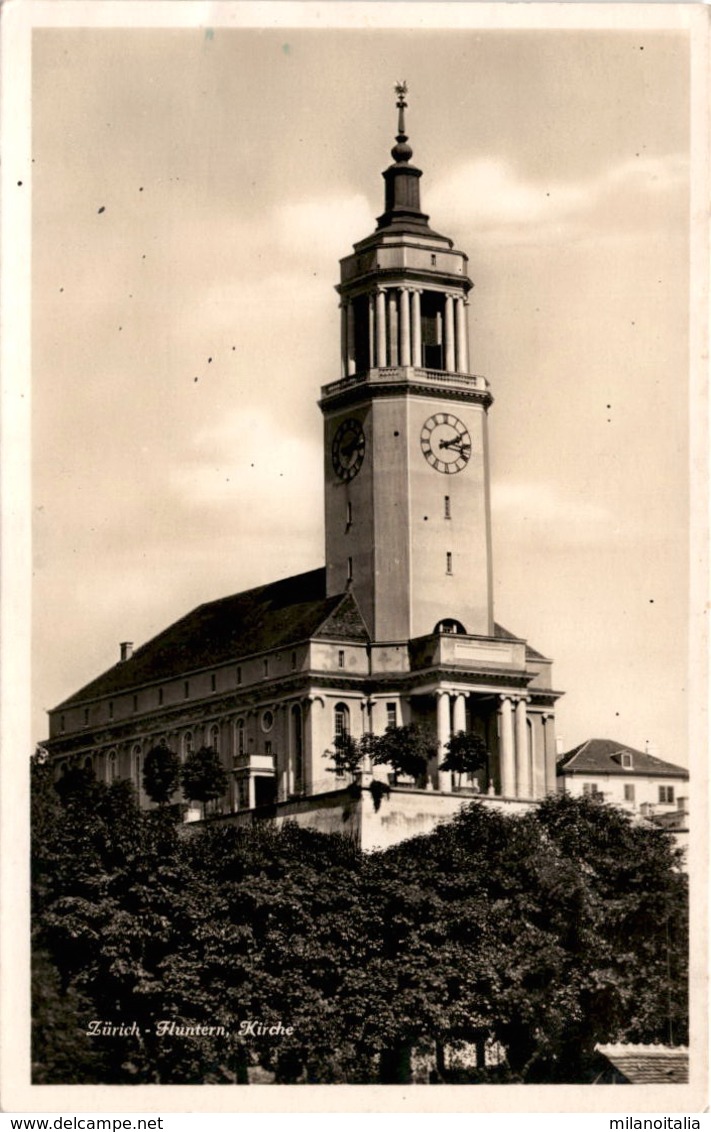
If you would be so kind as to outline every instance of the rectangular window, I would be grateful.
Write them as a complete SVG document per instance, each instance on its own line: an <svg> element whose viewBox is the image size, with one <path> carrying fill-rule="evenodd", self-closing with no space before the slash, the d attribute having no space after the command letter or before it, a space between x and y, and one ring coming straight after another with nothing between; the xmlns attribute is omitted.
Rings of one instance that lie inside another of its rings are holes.
<svg viewBox="0 0 711 1132"><path fill-rule="evenodd" d="M296 670L297 666L297 654L294 650L291 655L291 664L292 670Z"/></svg>
<svg viewBox="0 0 711 1132"><path fill-rule="evenodd" d="M347 564L347 580L352 582L353 578L353 561L352 557L348 557Z"/></svg>
<svg viewBox="0 0 711 1132"><path fill-rule="evenodd" d="M628 752L623 752L621 755L621 766L628 769L632 768L633 762L632 754Z"/></svg>
<svg viewBox="0 0 711 1132"><path fill-rule="evenodd" d="M447 520L451 519L451 503L450 496L446 495L444 497L444 518Z"/></svg>
<svg viewBox="0 0 711 1132"><path fill-rule="evenodd" d="M216 691L216 675L212 673L211 678L211 691L214 692Z"/></svg>
<svg viewBox="0 0 711 1132"><path fill-rule="evenodd" d="M65 716L61 714L60 719L60 731L63 733L65 730Z"/></svg>
<svg viewBox="0 0 711 1132"><path fill-rule="evenodd" d="M189 690L189 681L185 680L187 681L184 681L184 698L188 698L190 693Z"/></svg>
<svg viewBox="0 0 711 1132"><path fill-rule="evenodd" d="M447 551L446 556L446 571L447 575L451 575L453 572L453 559L452 552Z"/></svg>
<svg viewBox="0 0 711 1132"><path fill-rule="evenodd" d="M624 798L625 802L629 802L634 803L635 799L635 786L632 784L624 784Z"/></svg>
<svg viewBox="0 0 711 1132"><path fill-rule="evenodd" d="M114 703L113 701L109 701L108 708L109 714L109 718L113 720L114 714Z"/></svg>
<svg viewBox="0 0 711 1132"><path fill-rule="evenodd" d="M338 650L338 668L345 668L345 650Z"/></svg>
<svg viewBox="0 0 711 1132"><path fill-rule="evenodd" d="M659 786L659 804L674 804L674 786Z"/></svg>
<svg viewBox="0 0 711 1132"><path fill-rule="evenodd" d="M601 796L601 793L596 783L583 783L583 792L584 796L588 796L593 797Z"/></svg>
<svg viewBox="0 0 711 1132"><path fill-rule="evenodd" d="M88 725L89 721L89 709L85 707L84 712L84 726Z"/></svg>
<svg viewBox="0 0 711 1132"><path fill-rule="evenodd" d="M352 503L347 501L346 508L346 528L348 529L352 524Z"/></svg>
<svg viewBox="0 0 711 1132"><path fill-rule="evenodd" d="M263 677L265 678L269 676L269 659L265 658L263 661Z"/></svg>
<svg viewBox="0 0 711 1132"><path fill-rule="evenodd" d="M164 692L163 688L159 688L158 691L158 705L162 705L164 701Z"/></svg>
<svg viewBox="0 0 711 1132"><path fill-rule="evenodd" d="M242 669L239 665L236 670L236 681L237 685L242 685Z"/></svg>
<svg viewBox="0 0 711 1132"><path fill-rule="evenodd" d="M397 704L394 702L388 702L386 705L387 720L386 727L397 727Z"/></svg>
<svg viewBox="0 0 711 1132"><path fill-rule="evenodd" d="M134 694L133 697L133 711L136 712L138 711L138 696Z"/></svg>
<svg viewBox="0 0 711 1132"><path fill-rule="evenodd" d="M266 756L272 756L272 740L266 740L264 746L264 751Z"/></svg>

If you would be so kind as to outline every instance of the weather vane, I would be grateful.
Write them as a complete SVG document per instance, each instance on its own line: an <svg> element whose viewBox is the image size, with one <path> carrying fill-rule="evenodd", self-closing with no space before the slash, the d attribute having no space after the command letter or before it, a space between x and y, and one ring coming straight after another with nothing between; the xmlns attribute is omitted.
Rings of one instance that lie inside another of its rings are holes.
<svg viewBox="0 0 711 1132"><path fill-rule="evenodd" d="M398 96L398 107L402 107L406 105L405 98L408 92L407 82L404 80L397 80L393 88Z"/></svg>

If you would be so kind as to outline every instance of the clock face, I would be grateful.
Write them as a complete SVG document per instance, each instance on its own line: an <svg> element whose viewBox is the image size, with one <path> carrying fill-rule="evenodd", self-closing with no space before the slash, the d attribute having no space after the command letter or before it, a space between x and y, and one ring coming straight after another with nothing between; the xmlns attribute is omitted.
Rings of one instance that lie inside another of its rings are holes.
<svg viewBox="0 0 711 1132"><path fill-rule="evenodd" d="M332 461L335 472L343 480L347 482L354 478L360 469L364 458L365 448L365 437L361 423L356 418L350 418L341 422L334 436L332 444Z"/></svg>
<svg viewBox="0 0 711 1132"><path fill-rule="evenodd" d="M428 418L422 428L420 440L422 451L428 463L439 472L446 474L453 474L461 471L466 465L471 455L472 447L471 438L465 425L452 414L440 412Z"/></svg>

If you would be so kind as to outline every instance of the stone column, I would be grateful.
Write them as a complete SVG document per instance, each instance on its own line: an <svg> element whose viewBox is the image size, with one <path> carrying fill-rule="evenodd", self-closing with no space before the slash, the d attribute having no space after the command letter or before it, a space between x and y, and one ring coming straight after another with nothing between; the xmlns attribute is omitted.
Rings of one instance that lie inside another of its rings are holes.
<svg viewBox="0 0 711 1132"><path fill-rule="evenodd" d="M410 294L408 289L404 287L400 289L400 300L399 323L400 328L399 341L399 354L401 366L411 366L412 362L410 324Z"/></svg>
<svg viewBox="0 0 711 1132"><path fill-rule="evenodd" d="M376 364L378 368L384 368L387 364L387 339L386 316L386 301L384 289L379 288L376 297Z"/></svg>
<svg viewBox="0 0 711 1132"><path fill-rule="evenodd" d="M468 367L467 330L466 307L466 300L462 297L458 297L456 301L455 313L456 331L456 354L457 372L462 373L468 373Z"/></svg>
<svg viewBox="0 0 711 1132"><path fill-rule="evenodd" d="M445 356L445 369L450 372L455 372L455 346L454 325L453 296L450 294L445 294L445 317L444 334Z"/></svg>
<svg viewBox="0 0 711 1132"><path fill-rule="evenodd" d="M545 785L546 793L557 793L556 766L557 758L555 732L555 717L552 712L542 714L544 734Z"/></svg>
<svg viewBox="0 0 711 1132"><path fill-rule="evenodd" d="M411 292L411 331L412 353L412 366L417 367L422 367L422 347L421 324L421 311L420 300L421 290L416 289Z"/></svg>
<svg viewBox="0 0 711 1132"><path fill-rule="evenodd" d="M397 291L392 287L388 292L388 365L393 366L398 366L398 328L397 305Z"/></svg>
<svg viewBox="0 0 711 1132"><path fill-rule="evenodd" d="M531 763L528 736L526 698L522 696L516 704L515 712L516 718L516 766L517 796L524 798L532 798Z"/></svg>
<svg viewBox="0 0 711 1132"><path fill-rule="evenodd" d="M515 769L511 697L501 696L499 709L500 725L500 757L501 795L507 797L514 797L516 789L515 780Z"/></svg>
<svg viewBox="0 0 711 1132"><path fill-rule="evenodd" d="M438 787L440 791L451 792L452 788L451 772L439 769L447 754L445 747L451 737L450 710L450 700L449 693L445 691L437 691L437 729L438 751Z"/></svg>
<svg viewBox="0 0 711 1132"><path fill-rule="evenodd" d="M454 696L453 715L453 733L455 734L461 731L466 731L466 693L460 692Z"/></svg>
<svg viewBox="0 0 711 1132"><path fill-rule="evenodd" d="M341 319L341 374L344 378L347 373L347 337L348 333L347 324L347 309L348 305L347 300L342 299L340 303Z"/></svg>
<svg viewBox="0 0 711 1132"><path fill-rule="evenodd" d="M353 303L349 300L347 308L347 371L348 375L354 374L356 369L355 360L355 343L354 312Z"/></svg>
<svg viewBox="0 0 711 1132"><path fill-rule="evenodd" d="M371 293L368 297L368 367L372 369L375 365L375 319L376 315L375 308L375 296Z"/></svg>

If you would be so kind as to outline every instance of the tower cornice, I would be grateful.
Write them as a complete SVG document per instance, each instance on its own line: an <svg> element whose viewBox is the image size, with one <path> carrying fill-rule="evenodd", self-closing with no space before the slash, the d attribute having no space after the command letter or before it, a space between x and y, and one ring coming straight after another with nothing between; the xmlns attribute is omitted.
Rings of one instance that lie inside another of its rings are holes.
<svg viewBox="0 0 711 1132"><path fill-rule="evenodd" d="M319 405L323 409L341 408L374 398L398 395L443 398L479 404L487 409L494 401L487 379L480 375L443 372L411 367L388 367L380 369L374 369L347 376L322 387Z"/></svg>

